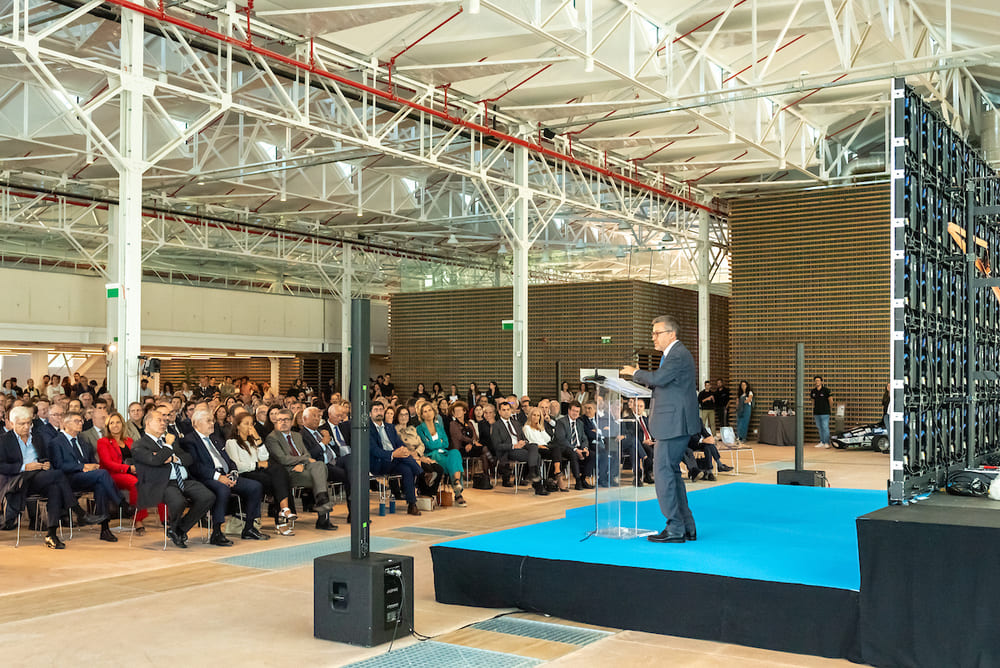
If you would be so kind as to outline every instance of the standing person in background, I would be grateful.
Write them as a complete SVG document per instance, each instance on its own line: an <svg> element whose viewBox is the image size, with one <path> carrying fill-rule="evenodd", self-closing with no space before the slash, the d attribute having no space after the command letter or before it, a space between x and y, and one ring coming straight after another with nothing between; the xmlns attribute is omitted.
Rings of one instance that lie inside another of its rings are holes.
<svg viewBox="0 0 1000 668"><path fill-rule="evenodd" d="M711 387L711 382L707 379L704 383L704 389L698 394L699 414L704 425L714 436L716 429L715 419L716 415L716 403L715 394Z"/></svg>
<svg viewBox="0 0 1000 668"><path fill-rule="evenodd" d="M715 395L715 402L717 421L718 427L728 426L728 406L730 402L730 391L728 387L721 378L717 379L714 391Z"/></svg>
<svg viewBox="0 0 1000 668"><path fill-rule="evenodd" d="M819 443L814 447L821 448L830 448L829 420L830 418L830 399L831 393L824 383L824 379L818 375L814 377L814 386L809 393L814 405L813 408L814 418L819 434Z"/></svg>
<svg viewBox="0 0 1000 668"><path fill-rule="evenodd" d="M570 389L569 382L563 381L561 384L561 388L559 394L560 415L566 415L569 407L569 404L575 400L574 395Z"/></svg>
<svg viewBox="0 0 1000 668"><path fill-rule="evenodd" d="M497 402L503 399L503 395L499 388L498 384L494 381L490 381L485 395L488 401L496 407Z"/></svg>
<svg viewBox="0 0 1000 668"><path fill-rule="evenodd" d="M575 400L582 405L584 405L589 401L590 397L587 387L585 383L581 382L578 387L578 391L575 395Z"/></svg>
<svg viewBox="0 0 1000 668"><path fill-rule="evenodd" d="M471 382L467 393L466 400L468 406L473 407L477 405L480 395L481 394L476 383Z"/></svg>
<svg viewBox="0 0 1000 668"><path fill-rule="evenodd" d="M631 375L634 381L652 388L652 408L648 429L656 443L654 449L655 487L661 511L666 519L666 525L661 533L647 537L649 541L660 543L683 543L688 540L696 540L696 528L693 516L688 506L685 484L679 466L687 450L690 438L702 430L698 412L696 374L693 356L678 339L679 327L675 319L669 316L660 316L652 321L652 336L655 348L663 353L658 369L649 373L628 365L620 370L622 375Z"/></svg>
<svg viewBox="0 0 1000 668"><path fill-rule="evenodd" d="M885 384L885 386L881 401L882 407L882 424L887 430L889 427L889 408L891 400L891 382Z"/></svg>
<svg viewBox="0 0 1000 668"><path fill-rule="evenodd" d="M751 385L744 380L739 383L737 406L737 439L741 442L745 442L747 438L753 407L754 394Z"/></svg>

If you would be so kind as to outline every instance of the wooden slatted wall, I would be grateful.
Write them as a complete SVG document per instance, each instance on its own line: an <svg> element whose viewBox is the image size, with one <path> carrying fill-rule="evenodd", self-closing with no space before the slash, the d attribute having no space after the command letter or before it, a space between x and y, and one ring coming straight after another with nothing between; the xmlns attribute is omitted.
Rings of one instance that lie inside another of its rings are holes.
<svg viewBox="0 0 1000 668"><path fill-rule="evenodd" d="M824 376L836 402L846 402L846 427L881 419L881 395L889 376L889 191L887 183L799 192L794 194L733 201L730 220L732 289L731 294L731 329L732 387L743 378L755 386L756 405L751 430L774 399L794 399L797 406L806 401L807 443L816 441L810 402L803 392L794 397L794 343L805 342L807 386L815 374Z"/></svg>
<svg viewBox="0 0 1000 668"><path fill-rule="evenodd" d="M684 342L697 357L697 294L693 291L634 281L605 282L531 286L529 290L529 394L534 398L545 396L554 397L561 379L575 384L581 367L616 367L651 349L650 322L653 317L669 312L679 319ZM472 380L484 390L489 380L496 380L504 392L511 391L512 333L501 330L501 320L512 318L512 289L498 288L399 294L392 296L391 373L400 396L411 394L418 382L424 382L429 390L433 381L458 385L463 394ZM713 376L724 376L728 367L728 298L713 295L710 302L713 334L711 367ZM556 362L562 362L563 378L556 378ZM602 343L602 336L611 336L611 343Z"/></svg>

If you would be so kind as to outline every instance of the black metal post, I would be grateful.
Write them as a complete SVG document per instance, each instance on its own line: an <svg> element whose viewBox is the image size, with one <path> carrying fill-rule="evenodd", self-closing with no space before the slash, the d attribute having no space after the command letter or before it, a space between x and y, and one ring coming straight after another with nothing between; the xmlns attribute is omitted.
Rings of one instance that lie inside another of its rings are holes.
<svg viewBox="0 0 1000 668"><path fill-rule="evenodd" d="M369 407L370 302L366 299L353 299L351 309L351 383L349 391L352 409L351 422L352 447L350 458L350 476L352 488L351 511L352 518L351 535L351 554L353 559L367 559L370 551L369 496L369 438L368 431Z"/></svg>
<svg viewBox="0 0 1000 668"><path fill-rule="evenodd" d="M805 382L805 347L803 342L796 343L795 382L799 398L796 414L796 431L795 470L801 472L804 468L804 410L805 402L804 398Z"/></svg>

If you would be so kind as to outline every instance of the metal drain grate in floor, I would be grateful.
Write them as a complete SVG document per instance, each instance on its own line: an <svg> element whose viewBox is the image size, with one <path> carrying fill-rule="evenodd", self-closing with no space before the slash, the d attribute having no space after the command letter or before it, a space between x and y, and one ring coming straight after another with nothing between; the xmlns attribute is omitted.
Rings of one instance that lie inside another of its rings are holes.
<svg viewBox="0 0 1000 668"><path fill-rule="evenodd" d="M518 618L514 617L500 617L473 624L473 628L524 637L575 645L584 646L613 634L612 632Z"/></svg>
<svg viewBox="0 0 1000 668"><path fill-rule="evenodd" d="M542 661L515 655L431 641L426 641L354 663L348 664L347 668L479 668L486 666L493 668L529 668L539 665Z"/></svg>
<svg viewBox="0 0 1000 668"><path fill-rule="evenodd" d="M233 565L266 570L277 570L301 566L310 563L317 557L337 553L351 551L350 536L296 546L267 550L221 559L217 562ZM412 542L404 540L380 537L371 537L371 551L378 552L390 550Z"/></svg>

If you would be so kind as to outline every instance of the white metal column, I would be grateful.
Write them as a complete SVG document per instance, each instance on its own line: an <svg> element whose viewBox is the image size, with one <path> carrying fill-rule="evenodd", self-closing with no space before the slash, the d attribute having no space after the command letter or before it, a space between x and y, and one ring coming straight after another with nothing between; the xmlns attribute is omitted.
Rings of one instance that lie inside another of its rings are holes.
<svg viewBox="0 0 1000 668"><path fill-rule="evenodd" d="M273 392L277 395L283 393L283 389L280 386L280 358L276 357L269 357L269 380L272 392Z"/></svg>
<svg viewBox="0 0 1000 668"><path fill-rule="evenodd" d="M117 350L110 356L111 364L108 370L109 390L121 409L139 397L138 360L141 351L142 203L143 173L147 167L143 159L144 132L143 121L143 55L144 35L142 14L124 8L121 18L121 49L120 64L123 90L121 95L119 151L123 160L119 170L119 206L110 215L111 230L109 252L109 270L116 292L109 292L109 344L115 344Z"/></svg>
<svg viewBox="0 0 1000 668"><path fill-rule="evenodd" d="M700 210L699 215L698 281L698 317L699 373L698 385L700 389L704 381L710 379L710 285L710 256L712 247L709 238L709 216L707 211Z"/></svg>
<svg viewBox="0 0 1000 668"><path fill-rule="evenodd" d="M352 277L353 272L352 263L352 246L345 245L343 251L343 271L340 291L341 307L341 358L342 362L340 390L344 398L348 398L351 376L351 332L352 328L351 315Z"/></svg>
<svg viewBox="0 0 1000 668"><path fill-rule="evenodd" d="M514 206L514 236L512 240L513 252L513 358L512 391L520 396L527 393L528 368L528 252L530 245L528 234L528 213L531 194L528 188L528 150L522 146L514 146L515 178L518 188L517 200Z"/></svg>
<svg viewBox="0 0 1000 668"><path fill-rule="evenodd" d="M30 377L34 380L36 388L40 386L41 382L43 376L48 374L48 359L49 353L45 351L34 351L30 353ZM5 374L6 378L10 374ZM22 388L25 383L21 383Z"/></svg>

